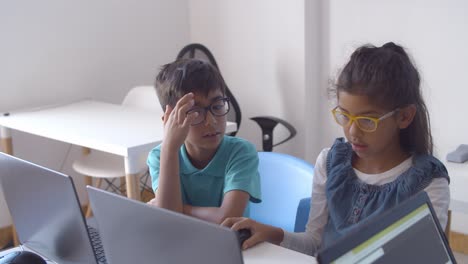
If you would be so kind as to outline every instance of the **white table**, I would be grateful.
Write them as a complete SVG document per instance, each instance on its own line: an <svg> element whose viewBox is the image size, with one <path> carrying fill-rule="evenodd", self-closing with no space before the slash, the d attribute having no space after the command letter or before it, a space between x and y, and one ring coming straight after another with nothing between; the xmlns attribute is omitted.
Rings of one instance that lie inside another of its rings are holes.
<svg viewBox="0 0 468 264"><path fill-rule="evenodd" d="M244 264L286 264L290 263L299 264L313 264L317 263L315 258L311 256L307 255L288 249L272 244L264 242L255 246L244 251L243 252Z"/></svg>
<svg viewBox="0 0 468 264"><path fill-rule="evenodd" d="M162 141L163 135L163 124L160 116L149 110L115 104L89 100L85 100L74 103L43 108L38 110L12 113L7 116L0 116L1 142L5 151L12 155L13 151L10 128L35 135L118 155L124 156L127 191L127 197L134 199L139 199L138 183L136 175L141 168L138 167L138 159L141 154L146 153ZM228 122L225 133L234 132L237 128L235 123Z"/></svg>
<svg viewBox="0 0 468 264"><path fill-rule="evenodd" d="M447 144L445 145L440 145L437 149L436 157L446 165L450 179L450 193L451 199L450 204L450 208L453 212L467 214L468 216L468 193L466 190L468 186L468 162L464 163L456 163L450 162L446 160L447 154L455 150L458 146L458 144Z"/></svg>
<svg viewBox="0 0 468 264"><path fill-rule="evenodd" d="M311 256L307 255L272 244L264 242L249 249L243 251L244 264L286 264L290 263L299 264L313 264L317 263L315 258ZM5 255L11 251L20 250L17 246L16 248L9 249L2 252L0 252L0 256ZM47 261L47 263L56 263L51 261Z"/></svg>

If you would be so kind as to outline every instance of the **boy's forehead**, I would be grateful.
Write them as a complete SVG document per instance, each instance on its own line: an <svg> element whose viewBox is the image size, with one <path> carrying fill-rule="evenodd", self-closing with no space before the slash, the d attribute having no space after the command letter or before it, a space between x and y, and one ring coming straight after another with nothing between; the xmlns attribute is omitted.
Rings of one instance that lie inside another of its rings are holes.
<svg viewBox="0 0 468 264"><path fill-rule="evenodd" d="M210 91L207 95L203 93L200 93L194 92L194 100L196 104L205 103L211 103L212 101L221 97L223 97L223 94L220 89L215 89L217 90Z"/></svg>

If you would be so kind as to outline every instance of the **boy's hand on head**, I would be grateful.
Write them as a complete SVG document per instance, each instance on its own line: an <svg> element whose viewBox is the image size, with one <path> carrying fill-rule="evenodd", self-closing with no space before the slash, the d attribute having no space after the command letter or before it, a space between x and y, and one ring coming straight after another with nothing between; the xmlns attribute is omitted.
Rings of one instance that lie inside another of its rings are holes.
<svg viewBox="0 0 468 264"><path fill-rule="evenodd" d="M184 142L188 134L190 126L192 122L198 115L198 113L187 115L187 112L193 107L194 103L194 97L193 93L189 93L185 95L178 101L173 109L171 106L167 105L164 115L164 145L166 146L173 147L178 150L178 149Z"/></svg>

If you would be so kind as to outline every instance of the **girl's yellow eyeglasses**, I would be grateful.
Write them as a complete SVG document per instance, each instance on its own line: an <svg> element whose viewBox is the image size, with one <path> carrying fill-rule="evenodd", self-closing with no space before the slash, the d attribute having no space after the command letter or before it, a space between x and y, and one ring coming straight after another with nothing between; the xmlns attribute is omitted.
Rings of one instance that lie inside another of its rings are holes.
<svg viewBox="0 0 468 264"><path fill-rule="evenodd" d="M365 132L374 132L377 128L379 122L391 116L397 112L398 108L392 111L385 114L379 118L370 117L362 116L354 116L347 113L340 111L337 105L331 112L336 122L340 125L344 127L352 124L353 121L360 129Z"/></svg>

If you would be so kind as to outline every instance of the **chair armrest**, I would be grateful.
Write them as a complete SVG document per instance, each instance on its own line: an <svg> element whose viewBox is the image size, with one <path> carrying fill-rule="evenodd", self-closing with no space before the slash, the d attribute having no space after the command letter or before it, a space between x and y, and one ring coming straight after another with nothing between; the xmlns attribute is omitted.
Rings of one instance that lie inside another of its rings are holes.
<svg viewBox="0 0 468 264"><path fill-rule="evenodd" d="M310 209L311 197L307 197L309 198L305 198L301 199L298 205L294 230L294 232L304 232L305 230L306 225L308 221Z"/></svg>
<svg viewBox="0 0 468 264"><path fill-rule="evenodd" d="M295 136L297 132L295 128L285 120L276 117L268 116L260 116L256 117L249 118L256 122L260 126L262 130L262 134L263 150L266 151L272 151L273 147L281 144L287 141ZM273 130L277 124L281 124L285 126L290 133L290 135L285 139L273 145Z"/></svg>

